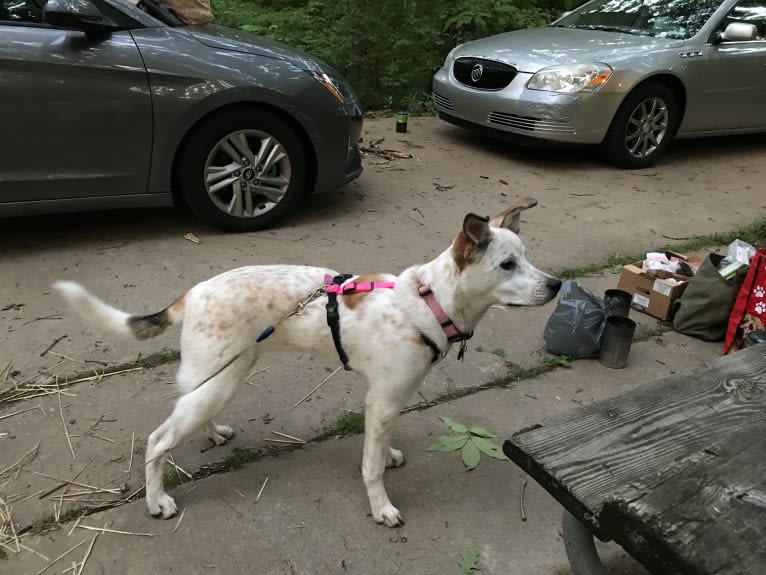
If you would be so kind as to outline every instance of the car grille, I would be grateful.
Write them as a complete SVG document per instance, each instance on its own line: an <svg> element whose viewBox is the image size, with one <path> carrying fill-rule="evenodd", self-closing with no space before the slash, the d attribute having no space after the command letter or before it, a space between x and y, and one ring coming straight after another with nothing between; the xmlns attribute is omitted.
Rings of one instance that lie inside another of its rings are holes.
<svg viewBox="0 0 766 575"><path fill-rule="evenodd" d="M575 131L570 119L557 120L543 119L494 111L489 114L488 119L488 123L516 129L544 133L574 133Z"/></svg>
<svg viewBox="0 0 766 575"><path fill-rule="evenodd" d="M517 72L516 68L512 66L501 62L479 58L458 58L453 65L453 75L460 83L474 88L488 90L499 90L504 88L509 85L514 78ZM473 81L472 76L472 71L477 64L481 66L482 70L481 76L478 81Z"/></svg>
<svg viewBox="0 0 766 575"><path fill-rule="evenodd" d="M434 104L446 109L450 110L454 110L453 104L451 102L448 98L439 94L435 92L432 92L432 97Z"/></svg>

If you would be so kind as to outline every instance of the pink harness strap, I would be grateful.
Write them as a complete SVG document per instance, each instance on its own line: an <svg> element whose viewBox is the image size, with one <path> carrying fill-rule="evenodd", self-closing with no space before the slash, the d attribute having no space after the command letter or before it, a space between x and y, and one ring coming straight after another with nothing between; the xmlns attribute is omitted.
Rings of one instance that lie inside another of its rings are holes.
<svg viewBox="0 0 766 575"><path fill-rule="evenodd" d="M330 284L326 286L326 293L333 293L339 295L343 295L351 293L368 292L378 289L393 289L395 286L395 282L391 281L367 282L361 282L359 283L351 281L344 284Z"/></svg>

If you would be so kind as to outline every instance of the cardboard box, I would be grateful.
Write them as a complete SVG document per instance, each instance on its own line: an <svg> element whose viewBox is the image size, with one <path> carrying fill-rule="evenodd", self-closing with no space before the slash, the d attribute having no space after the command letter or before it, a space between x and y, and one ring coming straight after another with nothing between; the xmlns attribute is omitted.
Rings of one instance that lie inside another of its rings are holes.
<svg viewBox="0 0 766 575"><path fill-rule="evenodd" d="M646 313L661 320L667 321L671 319L673 301L681 296L691 278L659 270L655 271L650 275L642 271L643 261L623 266L617 288L632 294L632 308ZM685 255L668 252L668 254L687 260Z"/></svg>

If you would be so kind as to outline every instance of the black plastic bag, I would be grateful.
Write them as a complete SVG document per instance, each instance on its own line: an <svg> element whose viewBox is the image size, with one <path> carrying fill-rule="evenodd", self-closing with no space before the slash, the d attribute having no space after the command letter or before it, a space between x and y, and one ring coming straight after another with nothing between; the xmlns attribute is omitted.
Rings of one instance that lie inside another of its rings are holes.
<svg viewBox="0 0 766 575"><path fill-rule="evenodd" d="M563 283L556 308L547 322L544 332L544 339L547 349L553 353L569 356L575 358L589 358L597 356L600 350L602 336L604 331L607 316L604 306L603 300L585 288L578 285L576 281L568 280Z"/></svg>

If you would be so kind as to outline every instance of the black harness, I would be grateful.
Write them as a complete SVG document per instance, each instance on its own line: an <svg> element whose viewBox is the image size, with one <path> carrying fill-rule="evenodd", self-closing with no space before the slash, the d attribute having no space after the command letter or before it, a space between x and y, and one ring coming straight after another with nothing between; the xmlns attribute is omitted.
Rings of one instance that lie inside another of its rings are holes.
<svg viewBox="0 0 766 575"><path fill-rule="evenodd" d="M349 359L341 344L340 325L340 318L338 308L337 293L327 293L328 300L326 307L327 323L330 328L334 344L337 352L345 370L349 371L352 369L349 365ZM338 285L342 284L353 276L350 274L342 274L334 276L331 283Z"/></svg>

